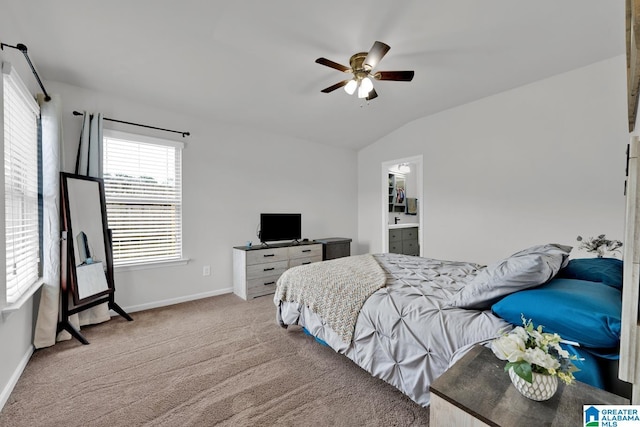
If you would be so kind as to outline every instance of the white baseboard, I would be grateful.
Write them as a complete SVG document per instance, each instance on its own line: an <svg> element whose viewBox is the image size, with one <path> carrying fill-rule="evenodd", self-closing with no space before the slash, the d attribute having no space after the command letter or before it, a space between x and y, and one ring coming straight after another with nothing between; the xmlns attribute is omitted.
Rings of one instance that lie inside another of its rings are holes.
<svg viewBox="0 0 640 427"><path fill-rule="evenodd" d="M170 299L151 302L132 306L122 307L127 313L131 313L155 308L167 306L190 301L211 297L225 294L233 292L233 287L213 291ZM116 312L112 311L110 313L112 317L118 315Z"/></svg>
<svg viewBox="0 0 640 427"><path fill-rule="evenodd" d="M3 409L10 396L10 395L14 388L27 365L34 351L34 346L30 345L27 351L16 368L14 372L9 380L0 394L0 411Z"/></svg>

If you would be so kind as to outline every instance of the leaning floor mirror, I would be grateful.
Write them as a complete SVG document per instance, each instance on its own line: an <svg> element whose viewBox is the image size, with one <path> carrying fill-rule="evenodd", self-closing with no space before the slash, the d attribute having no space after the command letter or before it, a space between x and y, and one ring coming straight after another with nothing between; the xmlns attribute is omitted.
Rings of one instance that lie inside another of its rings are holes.
<svg viewBox="0 0 640 427"><path fill-rule="evenodd" d="M107 220L103 179L65 173L61 173L61 183L63 235L61 251L61 262L62 314L58 330L66 330L84 344L89 344L79 331L69 323L68 316L106 302L110 308L128 320L132 320L130 316L115 303L114 296L115 288L114 284L111 240Z"/></svg>

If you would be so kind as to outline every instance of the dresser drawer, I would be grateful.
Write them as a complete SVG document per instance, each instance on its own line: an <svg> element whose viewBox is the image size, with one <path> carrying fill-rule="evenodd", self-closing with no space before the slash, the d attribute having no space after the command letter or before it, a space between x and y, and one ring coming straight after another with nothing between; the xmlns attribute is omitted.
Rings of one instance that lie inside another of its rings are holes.
<svg viewBox="0 0 640 427"><path fill-rule="evenodd" d="M402 233L402 240L418 240L418 228L416 227L413 227L409 228L405 228L400 230Z"/></svg>
<svg viewBox="0 0 640 427"><path fill-rule="evenodd" d="M270 276L268 277L264 277L260 279L255 279L247 280L247 299L253 298L274 293L276 290L276 283L281 276Z"/></svg>
<svg viewBox="0 0 640 427"><path fill-rule="evenodd" d="M316 244L314 245L310 245L292 246L288 248L289 252L288 254L290 259L314 257L317 256L322 257L322 244Z"/></svg>
<svg viewBox="0 0 640 427"><path fill-rule="evenodd" d="M288 258L288 248L267 248L263 249L247 251L246 256L246 264L249 265L268 263L279 261L286 261Z"/></svg>
<svg viewBox="0 0 640 427"><path fill-rule="evenodd" d="M294 267L302 265L306 265L314 262L318 262L322 261L322 255L320 254L321 255L312 256L308 257L291 259L289 262L289 267Z"/></svg>
<svg viewBox="0 0 640 427"><path fill-rule="evenodd" d="M406 240L402 242L402 253L408 255L418 255L419 253L419 248L417 240L409 241Z"/></svg>
<svg viewBox="0 0 640 427"><path fill-rule="evenodd" d="M261 278L276 275L280 275L286 270L288 266L288 262L285 260L281 261L259 264L247 265L247 279Z"/></svg>
<svg viewBox="0 0 640 427"><path fill-rule="evenodd" d="M400 241L396 242L390 242L389 245L389 252L392 253L396 253L401 254L403 253L402 248L402 242Z"/></svg>
<svg viewBox="0 0 640 427"><path fill-rule="evenodd" d="M277 281L280 275L274 275L261 278L251 279L246 281L247 287L247 299L250 299L254 297L269 294L275 292L276 286Z"/></svg>
<svg viewBox="0 0 640 427"><path fill-rule="evenodd" d="M402 234L400 229L395 229L393 230L389 230L389 242L398 242L402 240Z"/></svg>

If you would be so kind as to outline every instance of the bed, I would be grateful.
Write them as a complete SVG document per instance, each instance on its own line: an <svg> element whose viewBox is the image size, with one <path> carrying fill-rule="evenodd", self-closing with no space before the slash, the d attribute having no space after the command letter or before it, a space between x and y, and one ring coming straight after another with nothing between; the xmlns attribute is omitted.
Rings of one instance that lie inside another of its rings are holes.
<svg viewBox="0 0 640 427"><path fill-rule="evenodd" d="M286 271L278 281L274 298L278 323L284 327L297 325L321 343L344 355L374 376L390 383L420 405L429 406L429 384L475 345L487 345L498 336L520 322L520 316L525 315L537 324L547 324L546 319L533 311L543 311L557 317L559 310L548 310L556 302L548 300L540 305L526 293L540 290L563 280L590 290L578 277L560 277L568 266L571 247L554 244L545 244L527 248L488 266L467 262L450 261L387 253L352 256L293 268ZM603 296L596 292L588 297L602 302L604 297L614 300L610 314L590 306L586 308L595 320L578 317L580 322L590 321L589 328L606 329L605 338L597 340L592 329L582 334L593 341L588 344L606 357L615 357L619 343L619 311L616 325L616 300L621 299L619 290L611 286L599 284L615 291ZM600 376L594 357L589 352L587 363L582 369L589 375ZM567 300L567 294L555 289L548 290L561 302ZM585 341L579 332L567 338L577 342ZM559 333L563 331L566 316L558 321ZM509 297L519 297L519 301L501 303ZM583 357L585 348L571 350ZM568 296L576 293L576 288L570 287ZM494 310L501 302L500 315Z"/></svg>

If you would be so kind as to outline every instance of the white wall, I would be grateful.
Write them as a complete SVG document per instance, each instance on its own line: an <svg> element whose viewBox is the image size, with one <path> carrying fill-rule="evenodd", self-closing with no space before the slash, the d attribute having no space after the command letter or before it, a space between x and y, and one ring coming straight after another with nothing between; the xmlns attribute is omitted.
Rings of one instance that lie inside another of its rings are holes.
<svg viewBox="0 0 640 427"><path fill-rule="evenodd" d="M33 327L34 323L33 316L33 303L30 299L19 310L12 313L8 317L0 316L0 341L2 348L0 351L0 409L3 407L17 381L28 361L33 351Z"/></svg>
<svg viewBox="0 0 640 427"><path fill-rule="evenodd" d="M228 292L232 290L232 246L244 245L249 239L257 243L256 232L260 212L302 212L303 237L311 239L326 237L347 237L355 240L357 233L357 192L356 153L351 150L340 149L243 128L228 126L213 119L192 117L160 110L131 101L54 82L46 82L47 91L61 95L63 106L66 171L73 171L81 119L72 115L73 110L101 111L106 117L190 132L183 154L183 228L184 256L190 259L188 265L130 271L115 271L116 301L125 309L136 310L198 297ZM181 136L104 121L105 126L130 132L181 140ZM206 264L211 267L211 276L204 277L201 272Z"/></svg>
<svg viewBox="0 0 640 427"><path fill-rule="evenodd" d="M529 245L552 242L574 245L577 235L590 236L605 233L611 238L622 239L624 226L624 195L625 151L628 140L626 105L626 60L620 56L414 121L358 152L358 239L360 252L377 252L381 250L381 203L380 172L382 163L389 160L423 154L424 158L423 237L423 257L491 263Z"/></svg>

